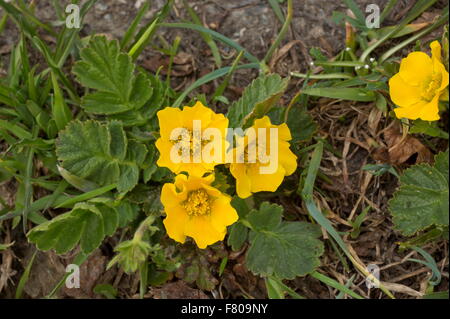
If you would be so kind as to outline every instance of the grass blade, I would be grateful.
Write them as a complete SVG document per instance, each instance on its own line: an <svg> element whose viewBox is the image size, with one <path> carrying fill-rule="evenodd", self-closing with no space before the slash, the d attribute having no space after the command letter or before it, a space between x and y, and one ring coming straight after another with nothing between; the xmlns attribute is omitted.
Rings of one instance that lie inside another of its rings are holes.
<svg viewBox="0 0 450 319"><path fill-rule="evenodd" d="M365 298L361 296L350 289L348 287L341 284L335 280L324 275L316 271L310 275L314 278L315 278L329 286L339 290L339 291L349 295L350 296L356 299L363 299Z"/></svg>
<svg viewBox="0 0 450 319"><path fill-rule="evenodd" d="M391 292L381 285L380 281L371 274L367 270L363 265L360 265L350 252L347 246L338 233L333 227L330 222L315 205L313 197L313 192L315 180L319 169L323 151L323 142L318 142L311 159L308 170L303 189L297 191L301 196L304 201L308 211L311 216L319 225L325 229L328 233L336 242L356 268L364 275L372 280L375 284L379 286L382 291L392 298L394 298Z"/></svg>
<svg viewBox="0 0 450 319"><path fill-rule="evenodd" d="M207 83L225 75L231 70L231 67L225 67L214 71L200 78L196 81L183 92L172 105L174 107L179 107L188 94L195 89ZM259 69L260 67L260 63L251 63L236 67L236 69L252 68Z"/></svg>
<svg viewBox="0 0 450 319"><path fill-rule="evenodd" d="M210 48L215 61L216 67L220 68L222 64L222 61L220 53L218 48L211 35L207 33L203 32L200 32L200 35ZM202 26L201 20L195 12L188 4L185 0L183 0L184 7L185 7L193 22L198 25Z"/></svg>
<svg viewBox="0 0 450 319"><path fill-rule="evenodd" d="M272 8L275 14L280 21L282 23L286 22L285 21L284 15L280 7L278 0L268 0L268 1Z"/></svg>
<svg viewBox="0 0 450 319"><path fill-rule="evenodd" d="M139 10L136 16L127 30L125 34L122 38L120 42L120 47L122 50L126 48L128 48L127 47L131 41L136 31L138 26L145 14L148 10L150 6L150 2L145 2L141 8Z"/></svg>
<svg viewBox="0 0 450 319"><path fill-rule="evenodd" d="M240 51L244 51L244 57L250 61L250 62L260 64L259 58L257 58L237 43L229 38L219 33L199 25L194 24L190 23L162 23L158 24L162 27L177 28L183 28L190 29L209 34L213 37L222 42L226 44L240 52Z"/></svg>
<svg viewBox="0 0 450 319"><path fill-rule="evenodd" d="M57 205L55 208L60 208L64 207L66 208L70 207L79 202L85 201L94 198L110 191L117 187L117 184L111 184L106 186L87 192L69 199Z"/></svg>
<svg viewBox="0 0 450 319"><path fill-rule="evenodd" d="M362 54L360 58L360 62L364 62L375 49L387 40L389 39L405 27L409 23L416 18L437 1L438 0L419 0L410 11L406 18L391 31L382 37L376 42L369 46Z"/></svg>
<svg viewBox="0 0 450 319"><path fill-rule="evenodd" d="M29 278L30 272L36 256L38 252L36 249L32 256L21 277L18 284L15 295L15 299L20 299L22 296L23 291L24 287L27 282Z"/></svg>

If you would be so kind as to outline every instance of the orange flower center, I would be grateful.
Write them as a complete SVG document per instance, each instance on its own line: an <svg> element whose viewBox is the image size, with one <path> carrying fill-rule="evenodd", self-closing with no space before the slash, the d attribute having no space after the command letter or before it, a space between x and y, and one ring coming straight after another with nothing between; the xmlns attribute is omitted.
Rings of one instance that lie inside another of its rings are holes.
<svg viewBox="0 0 450 319"><path fill-rule="evenodd" d="M197 216L209 215L211 211L210 201L210 197L204 189L200 189L193 191L189 192L187 200L182 203L183 208L186 210L188 215L192 217Z"/></svg>

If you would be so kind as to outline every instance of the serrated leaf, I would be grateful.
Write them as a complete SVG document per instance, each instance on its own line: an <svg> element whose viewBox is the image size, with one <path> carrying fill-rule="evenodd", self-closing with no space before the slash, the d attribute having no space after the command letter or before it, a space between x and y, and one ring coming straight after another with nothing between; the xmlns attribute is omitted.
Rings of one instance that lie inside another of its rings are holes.
<svg viewBox="0 0 450 319"><path fill-rule="evenodd" d="M257 78L245 89L241 98L230 106L227 116L229 120L229 126L233 128L240 127L244 129L252 125L254 119L260 118L269 112L271 108L275 105L286 90L289 80L288 78L282 79L278 74L272 74L270 75L264 75Z"/></svg>
<svg viewBox="0 0 450 319"><path fill-rule="evenodd" d="M250 211L245 199L240 198L237 196L236 196L232 198L231 203L232 207L235 208L238 214L240 219L245 218Z"/></svg>
<svg viewBox="0 0 450 319"><path fill-rule="evenodd" d="M138 215L139 211L139 206L131 203L127 201L121 201L120 205L116 207L115 207L118 212L118 227L122 228L126 226L129 222L133 221Z"/></svg>
<svg viewBox="0 0 450 319"><path fill-rule="evenodd" d="M448 175L449 155L448 150L436 156L436 161L434 166L424 164L416 165L406 170L400 178L400 186L389 203L389 208L393 216L393 220L395 227L405 235L410 236L433 225L443 225L448 226L449 222L449 184Z"/></svg>
<svg viewBox="0 0 450 319"><path fill-rule="evenodd" d="M95 181L96 184L103 186L113 183L117 183L117 189L121 192L125 192L130 190L138 183L139 173L139 168L144 161L147 151L145 145L139 143L132 140L128 141L121 124L115 121L109 123L105 125L95 121L84 121L86 122L73 121L67 125L66 129L60 133L56 143L56 153L62 167L77 177L91 181Z"/></svg>
<svg viewBox="0 0 450 319"><path fill-rule="evenodd" d="M448 184L449 180L449 150L445 151L447 152L440 152L440 153L436 155L435 160L435 165L434 165L437 170L442 173L442 174L446 179Z"/></svg>
<svg viewBox="0 0 450 319"><path fill-rule="evenodd" d="M64 254L71 250L79 243L83 252L89 254L98 247L106 236L111 235L116 231L119 221L118 211L113 207L101 202L86 202L76 204L74 208L69 212L58 216L51 220L35 227L27 235L30 242L35 243L40 250L46 250L53 249L59 254Z"/></svg>
<svg viewBox="0 0 450 319"><path fill-rule="evenodd" d="M270 204L267 202L263 202L261 205L259 210L252 210L246 218L250 223L254 229L259 231L270 230L275 229L281 223L281 219L283 211L283 209L281 206L274 204Z"/></svg>
<svg viewBox="0 0 450 319"><path fill-rule="evenodd" d="M146 76L142 73L135 74L135 66L130 56L126 53L120 52L118 40L113 40L109 41L103 36L97 36L92 39L87 47L83 49L80 53L82 60L77 62L73 68L73 72L81 84L96 91L85 95L82 99L81 105L86 111L97 114L113 114L122 113L131 110L137 110L142 107L149 100L152 95L152 90L151 83Z"/></svg>
<svg viewBox="0 0 450 319"><path fill-rule="evenodd" d="M319 257L323 252L323 244L318 238L321 234L320 228L316 225L304 222L285 222L281 220L282 212L282 207L277 205L264 202L261 206L259 211L252 211L248 216L247 221L251 224L252 228L249 239L250 243L250 247L247 253L246 262L248 269L254 273L263 277L274 276L281 279L292 279L298 276L303 276L313 271L320 264Z"/></svg>
<svg viewBox="0 0 450 319"><path fill-rule="evenodd" d="M236 223L229 227L229 234L228 238L227 243L231 247L233 251L237 251L241 249L248 237L248 228L242 224L240 223Z"/></svg>
<svg viewBox="0 0 450 319"><path fill-rule="evenodd" d="M438 126L438 122L429 122L418 119L414 121L413 120L413 124L410 129L410 133L423 134L429 135L430 136L443 138L447 139L449 138L448 133L444 131L440 128Z"/></svg>
<svg viewBox="0 0 450 319"><path fill-rule="evenodd" d="M150 82L152 89L152 95L151 97L144 106L137 110L133 109L122 113L109 115L109 118L119 120L126 126L137 126L142 125L148 123L152 119L156 119L155 115L157 111L166 106L171 104L172 99L175 95L174 91L158 78L158 76L149 74L145 72L144 74ZM154 130L158 129L155 125Z"/></svg>

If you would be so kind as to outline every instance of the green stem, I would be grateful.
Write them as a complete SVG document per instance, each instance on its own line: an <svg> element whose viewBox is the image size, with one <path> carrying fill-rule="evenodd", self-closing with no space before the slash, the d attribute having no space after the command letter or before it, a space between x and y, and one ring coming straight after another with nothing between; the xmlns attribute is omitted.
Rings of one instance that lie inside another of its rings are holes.
<svg viewBox="0 0 450 319"><path fill-rule="evenodd" d="M268 61L269 61L277 47L279 46L285 35L288 30L290 24L293 16L293 5L292 0L288 0L288 6L286 19L284 24L273 44L272 44L262 62L263 65L266 65Z"/></svg>

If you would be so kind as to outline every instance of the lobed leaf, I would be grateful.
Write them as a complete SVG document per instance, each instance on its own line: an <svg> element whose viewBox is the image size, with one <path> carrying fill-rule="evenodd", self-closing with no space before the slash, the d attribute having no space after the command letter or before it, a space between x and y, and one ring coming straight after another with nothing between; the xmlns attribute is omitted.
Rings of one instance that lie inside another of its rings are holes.
<svg viewBox="0 0 450 319"><path fill-rule="evenodd" d="M119 43L115 40L109 41L103 36L97 36L90 41L89 46L83 49L80 53L82 60L77 62L73 68L73 72L81 84L92 89L96 90L96 92L86 94L82 100L82 106L86 111L97 114L115 114L135 109L141 108L151 97L152 91L150 82L142 72L135 76L135 66L130 56L126 53L120 52Z"/></svg>
<svg viewBox="0 0 450 319"><path fill-rule="evenodd" d="M241 127L245 129L253 124L254 119L260 118L267 114L278 101L285 91L287 87L289 80L288 78L283 79L277 74L272 74L258 77L245 89L241 98L230 106L227 116L229 120L229 126L233 128Z"/></svg>
<svg viewBox="0 0 450 319"><path fill-rule="evenodd" d="M320 228L316 225L304 222L286 222L281 220L282 212L282 207L275 204L271 204L264 202L258 211L254 210L249 213L246 220L253 226L249 236L250 246L246 258L246 262L248 269L254 273L265 277L272 276L282 279L292 279L298 276L303 276L314 271L315 268L320 264L319 257L323 252L323 244L318 238L321 234Z"/></svg>
<svg viewBox="0 0 450 319"><path fill-rule="evenodd" d="M449 150L437 155L435 165L431 166L427 164L416 165L406 170L400 178L400 187L395 193L393 198L389 202L389 208L393 216L393 221L396 229L408 236L412 235L433 225L440 226L449 226L449 179L448 175L449 171Z"/></svg>
<svg viewBox="0 0 450 319"><path fill-rule="evenodd" d="M56 153L62 167L77 177L91 181L101 186L117 183L117 189L121 192L125 192L130 190L138 183L139 175L139 168L144 162L147 151L146 146L140 143L127 139L121 123L114 121L104 125L96 121L86 121L84 122L74 121L69 123L64 131L60 132L59 136L56 142Z"/></svg>
<svg viewBox="0 0 450 319"><path fill-rule="evenodd" d="M76 204L74 208L69 212L58 216L51 220L37 226L30 231L27 236L30 242L35 243L40 250L45 250L53 249L59 254L63 254L73 249L79 242L83 253L88 254L97 248L105 237L113 234L118 226L119 219L118 210L104 202L85 202Z"/></svg>

